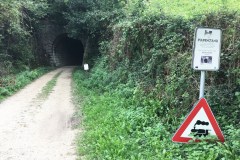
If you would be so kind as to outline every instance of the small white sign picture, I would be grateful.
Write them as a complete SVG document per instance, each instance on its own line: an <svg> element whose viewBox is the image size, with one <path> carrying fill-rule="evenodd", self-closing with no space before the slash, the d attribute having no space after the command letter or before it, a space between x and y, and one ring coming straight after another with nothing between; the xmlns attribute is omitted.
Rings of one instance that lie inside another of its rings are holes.
<svg viewBox="0 0 240 160"><path fill-rule="evenodd" d="M84 64L84 70L87 71L89 70L89 65L88 64Z"/></svg>
<svg viewBox="0 0 240 160"><path fill-rule="evenodd" d="M221 41L222 33L221 29L205 28L196 28L195 33L194 43L193 54L192 66L194 70L211 71L215 71L219 70L220 64Z"/></svg>

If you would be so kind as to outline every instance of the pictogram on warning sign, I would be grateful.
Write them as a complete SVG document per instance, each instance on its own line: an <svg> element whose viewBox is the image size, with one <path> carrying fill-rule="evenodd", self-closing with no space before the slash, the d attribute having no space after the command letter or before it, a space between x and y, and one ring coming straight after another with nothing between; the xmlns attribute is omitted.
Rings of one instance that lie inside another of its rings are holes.
<svg viewBox="0 0 240 160"><path fill-rule="evenodd" d="M182 124L175 134L172 139L173 142L179 142L186 143L194 138L196 139L210 135L216 136L217 137L219 141L224 142L224 137L218 124L205 98L201 98Z"/></svg>

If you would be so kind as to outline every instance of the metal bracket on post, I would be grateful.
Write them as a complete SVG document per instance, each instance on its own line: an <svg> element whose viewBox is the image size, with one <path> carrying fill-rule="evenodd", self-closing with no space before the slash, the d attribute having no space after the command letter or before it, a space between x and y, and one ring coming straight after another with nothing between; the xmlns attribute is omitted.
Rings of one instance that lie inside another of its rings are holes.
<svg viewBox="0 0 240 160"><path fill-rule="evenodd" d="M201 71L201 77L200 82L200 86L199 99L204 98L204 94L205 82L205 71Z"/></svg>

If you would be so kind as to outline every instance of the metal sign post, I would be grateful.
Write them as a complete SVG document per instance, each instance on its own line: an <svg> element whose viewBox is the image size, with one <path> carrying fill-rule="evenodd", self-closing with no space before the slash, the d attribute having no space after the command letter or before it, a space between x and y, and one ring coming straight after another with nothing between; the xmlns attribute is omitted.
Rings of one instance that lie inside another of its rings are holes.
<svg viewBox="0 0 240 160"><path fill-rule="evenodd" d="M199 142L202 136L209 136L207 135L217 136L219 141L224 142L224 137L219 126L218 125L209 105L204 97L205 75L206 71L217 71L220 66L220 60L221 40L222 32L220 29L208 28L196 28L195 32L195 36L193 52L193 56L192 65L193 69L201 71L200 85L199 94L199 100L196 106L194 106L192 110L175 134L172 139L173 142L178 142L187 143L191 140L195 140L195 142Z"/></svg>
<svg viewBox="0 0 240 160"><path fill-rule="evenodd" d="M204 97L205 77L206 70L207 71L217 71L219 68L220 64L220 60L221 40L222 32L220 29L208 28L204 28L198 27L200 28L196 28L195 33L194 46L193 51L193 55L192 66L194 70L198 70L201 71L200 85L199 98L200 99Z"/></svg>
<svg viewBox="0 0 240 160"><path fill-rule="evenodd" d="M200 85L199 98L199 99L204 98L204 94L205 82L205 71L201 71Z"/></svg>

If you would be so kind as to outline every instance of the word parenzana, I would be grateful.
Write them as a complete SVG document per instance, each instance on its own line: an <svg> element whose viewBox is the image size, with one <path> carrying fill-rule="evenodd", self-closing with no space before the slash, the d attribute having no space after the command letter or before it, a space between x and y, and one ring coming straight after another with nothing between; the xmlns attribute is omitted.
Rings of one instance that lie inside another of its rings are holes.
<svg viewBox="0 0 240 160"><path fill-rule="evenodd" d="M218 40L216 39L204 39L198 38L198 42L214 42L218 43Z"/></svg>

